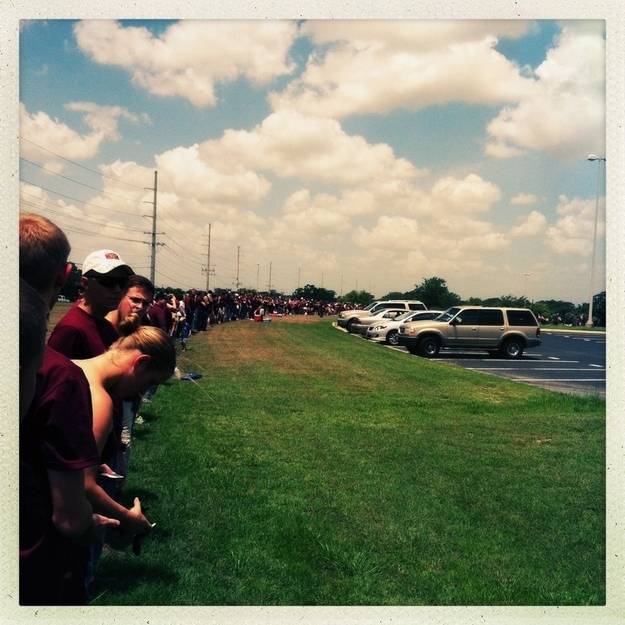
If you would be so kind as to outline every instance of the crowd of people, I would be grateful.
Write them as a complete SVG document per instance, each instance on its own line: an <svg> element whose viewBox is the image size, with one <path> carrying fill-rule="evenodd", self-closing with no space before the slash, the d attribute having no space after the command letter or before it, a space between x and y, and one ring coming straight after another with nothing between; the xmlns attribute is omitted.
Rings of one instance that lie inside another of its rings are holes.
<svg viewBox="0 0 625 625"><path fill-rule="evenodd" d="M247 319L261 320L272 316L336 314L346 306L341 303L243 293L189 290L179 300L174 294L156 289L150 280L134 272L115 250L101 249L90 253L83 262L79 298L52 329L46 344L47 320L71 271L69 239L57 225L43 216L28 213L20 215L19 234L20 311L19 315L20 403L19 481L20 599L21 605L84 605L91 597L101 554L106 542L125 543L137 554L155 524L144 513L137 497L129 507L122 503L122 489L129 469L134 425L141 407L176 370L176 343L183 352L190 336L218 324ZM133 494L124 492L123 500L129 501Z"/></svg>

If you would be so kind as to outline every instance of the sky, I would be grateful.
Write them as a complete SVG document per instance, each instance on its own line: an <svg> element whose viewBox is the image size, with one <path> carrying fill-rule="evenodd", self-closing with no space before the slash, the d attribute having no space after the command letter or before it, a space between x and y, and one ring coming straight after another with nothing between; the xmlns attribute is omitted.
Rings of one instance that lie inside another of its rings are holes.
<svg viewBox="0 0 625 625"><path fill-rule="evenodd" d="M288 292L310 283L343 293L362 288L379 297L391 291L408 291L426 277L439 276L462 298L507 295L584 302L590 293L595 212L598 217L593 293L605 290L605 178L603 161L588 161L588 154L605 155L605 37L603 21L422 21L72 20L22 21L20 31L20 210L44 214L64 229L72 246L71 259L80 265L88 252L106 247L118 251L137 273L149 276L153 173L158 171L156 282L160 286L205 288L209 223L211 232L210 287L234 288L238 286Z"/></svg>

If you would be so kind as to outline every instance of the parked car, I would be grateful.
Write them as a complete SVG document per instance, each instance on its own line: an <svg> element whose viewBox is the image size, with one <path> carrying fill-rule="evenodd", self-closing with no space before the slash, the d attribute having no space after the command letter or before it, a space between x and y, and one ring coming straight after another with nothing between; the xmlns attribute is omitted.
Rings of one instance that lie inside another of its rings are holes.
<svg viewBox="0 0 625 625"><path fill-rule="evenodd" d="M369 314L362 317L358 317L356 321L348 325L348 332L359 333L364 335L370 325L379 323L382 321L391 321L407 312L403 309L390 309L382 308L375 313Z"/></svg>
<svg viewBox="0 0 625 625"><path fill-rule="evenodd" d="M425 311L415 311L407 312L391 320L384 320L379 323L375 323L368 326L365 335L368 339L378 342L386 343L394 346L398 345L398 331L400 326L404 323L415 321L430 320L434 319L444 312L440 310L429 310Z"/></svg>
<svg viewBox="0 0 625 625"><path fill-rule="evenodd" d="M349 310L342 311L338 316L337 323L340 327L347 328L349 332L349 323L356 323L357 318L365 316L367 312L372 314L383 308L392 308L401 309L405 311L414 310L427 310L427 307L420 300L387 300L374 302L363 309Z"/></svg>
<svg viewBox="0 0 625 625"><path fill-rule="evenodd" d="M537 346L541 344L539 323L531 310L518 308L479 307L475 306L460 306L449 308L435 320L404 323L399 327L398 340L399 344L407 347L410 352L427 357L436 357L440 349L451 348L487 350L492 353L500 353L508 358L519 358L525 349Z"/></svg>

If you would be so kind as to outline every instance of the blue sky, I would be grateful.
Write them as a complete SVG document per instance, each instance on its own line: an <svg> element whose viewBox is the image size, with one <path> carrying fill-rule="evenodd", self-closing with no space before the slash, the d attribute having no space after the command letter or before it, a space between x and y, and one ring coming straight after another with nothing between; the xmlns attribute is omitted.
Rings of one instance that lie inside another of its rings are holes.
<svg viewBox="0 0 625 625"><path fill-rule="evenodd" d="M236 276L236 253L240 249L239 279L243 286L267 285L270 261L274 287L290 292L298 279L336 289L369 288L378 296L392 290L407 290L426 276L439 275L462 297L510 294L581 301L588 298L598 163L585 160L589 152L604 155L604 38L602 22L334 22L94 21L46 20L21 25L20 64L22 210L42 212L66 229L78 263L90 250L109 246L128 258L138 272L147 273L146 214L154 168L159 170L159 203L164 246L157 255L157 284L203 287L207 227L212 223L211 286L232 287ZM600 180L599 240L595 292L604 289L603 179Z"/></svg>

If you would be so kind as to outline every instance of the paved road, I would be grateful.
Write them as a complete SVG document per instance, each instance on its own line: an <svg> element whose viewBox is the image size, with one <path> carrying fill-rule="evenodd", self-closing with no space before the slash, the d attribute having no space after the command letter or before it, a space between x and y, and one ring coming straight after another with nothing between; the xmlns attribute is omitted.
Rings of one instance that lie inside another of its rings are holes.
<svg viewBox="0 0 625 625"><path fill-rule="evenodd" d="M541 334L543 342L538 348L530 349L517 362L480 353L442 352L437 360L449 362L471 370L505 377L554 390L580 394L597 394L605 398L606 386L606 336L593 333L576 333L565 334L543 331Z"/></svg>
<svg viewBox="0 0 625 625"><path fill-rule="evenodd" d="M575 332L565 333L545 331L541 332L542 342L541 346L527 350L519 360L512 360L490 356L487 352L463 352L459 350L443 350L435 360L486 374L496 375L557 391L579 394L595 394L605 397L606 389L606 335L590 332ZM406 352L404 347L392 348L388 348Z"/></svg>

